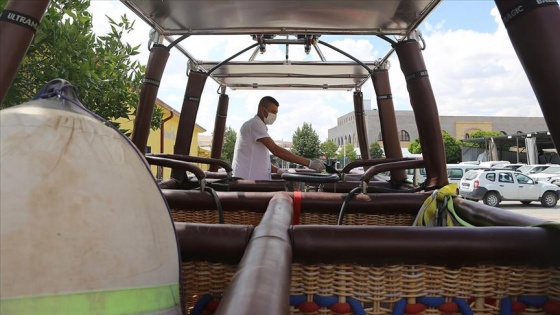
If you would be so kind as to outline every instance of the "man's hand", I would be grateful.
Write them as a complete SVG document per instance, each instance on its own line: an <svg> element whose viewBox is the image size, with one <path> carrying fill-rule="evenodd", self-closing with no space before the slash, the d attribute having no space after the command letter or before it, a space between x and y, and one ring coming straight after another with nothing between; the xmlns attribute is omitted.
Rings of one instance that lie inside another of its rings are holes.
<svg viewBox="0 0 560 315"><path fill-rule="evenodd" d="M308 166L310 168L318 171L321 172L324 170L325 170L325 166L324 162L320 159L313 159L315 160L311 160Z"/></svg>

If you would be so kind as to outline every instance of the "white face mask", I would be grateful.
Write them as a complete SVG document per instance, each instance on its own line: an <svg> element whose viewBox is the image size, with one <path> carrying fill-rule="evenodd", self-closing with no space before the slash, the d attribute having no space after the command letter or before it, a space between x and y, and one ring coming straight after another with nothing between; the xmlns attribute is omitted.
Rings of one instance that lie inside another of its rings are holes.
<svg viewBox="0 0 560 315"><path fill-rule="evenodd" d="M263 106L263 108L267 113L268 114L267 117L264 117L263 120L266 125L271 125L275 122L277 115L278 114L271 113L268 111Z"/></svg>

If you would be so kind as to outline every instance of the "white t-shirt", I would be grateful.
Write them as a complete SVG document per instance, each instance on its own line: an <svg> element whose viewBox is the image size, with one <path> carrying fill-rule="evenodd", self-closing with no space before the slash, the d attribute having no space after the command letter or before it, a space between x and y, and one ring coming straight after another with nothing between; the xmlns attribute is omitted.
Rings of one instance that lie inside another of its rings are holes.
<svg viewBox="0 0 560 315"><path fill-rule="evenodd" d="M270 153L267 147L257 140L262 138L269 137L268 130L264 123L257 115L243 124L236 142L232 164L233 176L245 179L258 180L267 180L271 179L271 172Z"/></svg>

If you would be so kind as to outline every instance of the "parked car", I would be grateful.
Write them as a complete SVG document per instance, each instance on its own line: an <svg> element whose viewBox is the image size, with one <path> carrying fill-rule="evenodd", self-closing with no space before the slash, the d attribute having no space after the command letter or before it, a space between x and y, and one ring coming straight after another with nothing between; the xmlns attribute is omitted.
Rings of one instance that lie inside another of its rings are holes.
<svg viewBox="0 0 560 315"><path fill-rule="evenodd" d="M447 174L449 182L450 183L455 183L459 184L459 183L461 179L469 170L480 169L481 169L481 166L477 165L469 164L448 164L446 165L447 169Z"/></svg>
<svg viewBox="0 0 560 315"><path fill-rule="evenodd" d="M416 173L417 181L418 184L423 183L426 179L426 169L424 168L420 168L418 169L407 169L407 179L411 182L413 182L415 173Z"/></svg>
<svg viewBox="0 0 560 315"><path fill-rule="evenodd" d="M524 174L529 175L539 173L545 170L552 165L548 164L535 164L533 165L525 165L518 168L517 171L518 171Z"/></svg>
<svg viewBox="0 0 560 315"><path fill-rule="evenodd" d="M459 189L459 184L462 177L470 170L480 169L482 168L478 165L470 164L447 164L447 174L449 183L456 183L458 186L457 190L457 194L460 194Z"/></svg>
<svg viewBox="0 0 560 315"><path fill-rule="evenodd" d="M480 169L484 167L477 164L462 163L458 164L447 164L447 174L449 183L456 183L458 186L461 179L467 171L476 169ZM409 181L413 181L414 172L417 172L418 184L424 182L426 178L426 172L425 168L421 168L417 169L407 169L407 176ZM459 192L457 189L457 195Z"/></svg>
<svg viewBox="0 0 560 315"><path fill-rule="evenodd" d="M560 166L551 166L539 173L528 175L532 178L537 181L541 182L554 183L559 182L560 185Z"/></svg>
<svg viewBox="0 0 560 315"><path fill-rule="evenodd" d="M464 164L473 165L477 165L481 168L492 168L497 166L495 165L503 165L510 164L510 162L508 161L466 161L458 163L462 165Z"/></svg>
<svg viewBox="0 0 560 315"><path fill-rule="evenodd" d="M515 171L503 170L472 170L467 172L460 182L459 192L462 197L472 200L483 200L484 203L491 206L497 206L501 201L508 200L513 200L520 201L524 204L528 204L533 201L540 201L544 207L555 207L560 196L560 187L552 184L536 181L524 174Z"/></svg>
<svg viewBox="0 0 560 315"><path fill-rule="evenodd" d="M493 169L494 168L498 168L514 170L514 171L519 169L521 167L527 165L522 163L516 164L518 163L513 164L509 163L511 164L500 164L494 165Z"/></svg>

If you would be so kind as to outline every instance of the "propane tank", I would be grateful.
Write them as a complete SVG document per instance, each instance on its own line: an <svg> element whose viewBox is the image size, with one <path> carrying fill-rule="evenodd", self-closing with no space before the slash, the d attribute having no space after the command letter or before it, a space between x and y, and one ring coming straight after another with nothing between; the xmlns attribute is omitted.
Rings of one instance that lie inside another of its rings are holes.
<svg viewBox="0 0 560 315"><path fill-rule="evenodd" d="M142 155L126 137L83 107L75 95L75 89L64 80L54 80L41 91L38 98L23 104L0 111L0 183L0 280L0 314L180 314L179 279L179 254L174 226L166 203Z"/></svg>

